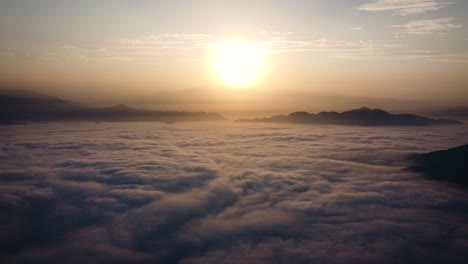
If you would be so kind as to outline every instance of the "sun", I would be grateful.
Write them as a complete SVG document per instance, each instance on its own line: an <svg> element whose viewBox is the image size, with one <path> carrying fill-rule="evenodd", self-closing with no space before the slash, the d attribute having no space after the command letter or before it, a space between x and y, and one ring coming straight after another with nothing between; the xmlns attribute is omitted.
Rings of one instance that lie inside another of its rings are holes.
<svg viewBox="0 0 468 264"><path fill-rule="evenodd" d="M219 43L215 46L214 69L219 78L226 84L232 87L243 87L253 85L260 75L262 68L264 52L254 43L238 41L230 41L228 42L223 42Z"/></svg>

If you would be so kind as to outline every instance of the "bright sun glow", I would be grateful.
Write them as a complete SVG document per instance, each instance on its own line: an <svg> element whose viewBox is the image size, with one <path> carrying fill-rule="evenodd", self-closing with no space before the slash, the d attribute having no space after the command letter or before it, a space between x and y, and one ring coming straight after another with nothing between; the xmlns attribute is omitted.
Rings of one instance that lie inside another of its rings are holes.
<svg viewBox="0 0 468 264"><path fill-rule="evenodd" d="M264 52L254 43L242 42L230 42L223 42L216 45L214 66L217 74L226 84L236 87L241 87L253 84L258 78L261 72Z"/></svg>

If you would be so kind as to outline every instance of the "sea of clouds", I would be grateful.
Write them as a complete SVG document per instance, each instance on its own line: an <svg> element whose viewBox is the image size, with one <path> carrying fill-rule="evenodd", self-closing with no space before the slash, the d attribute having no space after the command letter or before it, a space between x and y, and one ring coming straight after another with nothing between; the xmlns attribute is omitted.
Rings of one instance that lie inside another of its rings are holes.
<svg viewBox="0 0 468 264"><path fill-rule="evenodd" d="M38 124L0 127L0 263L332 263L466 263L468 256L468 192L455 185L427 180L423 176L403 170L408 166L407 155L458 146L468 142L468 126L450 127L381 128L305 125L243 124L221 122L215 123L162 124L158 123L84 123Z"/></svg>

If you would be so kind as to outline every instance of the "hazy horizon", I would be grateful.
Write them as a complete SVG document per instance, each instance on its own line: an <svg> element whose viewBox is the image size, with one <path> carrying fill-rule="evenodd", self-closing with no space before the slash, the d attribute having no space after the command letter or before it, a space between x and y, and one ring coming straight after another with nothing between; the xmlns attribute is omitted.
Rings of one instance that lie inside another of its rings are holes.
<svg viewBox="0 0 468 264"><path fill-rule="evenodd" d="M407 113L428 114L442 110L458 107L467 107L464 103L457 104L419 100L371 97L329 95L325 94L315 94L304 92L278 92L274 93L266 91L249 91L248 98L238 91L232 91L221 94L213 93L213 90L191 89L176 91L162 91L143 94L129 94L125 96L111 95L103 98L89 97L73 97L69 95L51 94L38 90L23 88L0 88L0 93L20 91L38 93L42 95L56 97L71 102L81 103L89 106L104 107L123 105L138 109L166 111L195 111L216 112L233 118L260 115L287 114L291 112L302 111L314 113L325 111L344 111L364 107L383 109L395 113Z"/></svg>

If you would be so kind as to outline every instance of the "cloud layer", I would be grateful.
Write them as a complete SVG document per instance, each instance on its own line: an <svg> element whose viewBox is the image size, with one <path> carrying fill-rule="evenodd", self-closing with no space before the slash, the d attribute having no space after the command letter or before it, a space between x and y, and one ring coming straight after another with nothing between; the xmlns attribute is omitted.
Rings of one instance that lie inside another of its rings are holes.
<svg viewBox="0 0 468 264"><path fill-rule="evenodd" d="M401 28L402 30L401 32L397 32L396 35L400 36L407 35L429 35L437 33L442 33L463 27L459 24L452 24L453 18L438 18L440 19L424 20L412 21L406 24L392 26L396 28Z"/></svg>
<svg viewBox="0 0 468 264"><path fill-rule="evenodd" d="M373 0L373 2L362 5L357 8L360 10L374 12L380 12L382 11L391 12L402 16L427 13L426 12L438 10L448 6L449 5L454 3L446 0Z"/></svg>
<svg viewBox="0 0 468 264"><path fill-rule="evenodd" d="M465 191L449 185L425 180L422 176L403 171L407 154L451 147L462 144L468 136L468 127L402 128L370 128L327 126L298 126L219 123L215 124L99 124L77 123L43 125L11 126L0 130L0 231L0 259L5 263L290 263L464 263L468 255L468 197Z"/></svg>

